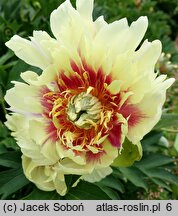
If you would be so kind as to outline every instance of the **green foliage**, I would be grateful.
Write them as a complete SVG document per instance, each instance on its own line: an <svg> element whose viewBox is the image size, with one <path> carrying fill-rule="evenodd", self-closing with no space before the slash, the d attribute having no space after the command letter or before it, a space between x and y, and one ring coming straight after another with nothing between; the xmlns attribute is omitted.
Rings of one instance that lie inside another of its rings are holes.
<svg viewBox="0 0 178 216"><path fill-rule="evenodd" d="M134 161L139 159L136 154L139 150L139 145L131 146L128 141L124 145L125 150L130 148L130 151L124 151L120 158L118 157L113 165L113 173L97 183L91 183L80 181L77 187L72 187L73 183L80 177L70 175L66 177L68 192L66 196L62 197L58 195L55 191L45 192L38 189L25 178L21 165L21 152L15 141L4 124L8 106L4 100L4 96L7 90L12 87L11 80L22 81L20 77L20 73L27 70L32 70L40 74L41 70L30 66L15 57L13 53L4 44L15 34L25 37L31 36L34 30L45 30L52 36L49 23L50 13L60 5L65 0L47 0L29 0L1 0L0 7L0 186L0 199L101 199L178 199L178 135L171 137L168 130L177 131L178 119L178 106L175 102L177 93L176 88L174 94L169 94L169 100L166 105L166 109L170 110L170 104L174 105L175 114L164 114L159 122L149 134L147 134L141 142L143 150L143 156L141 160L137 162ZM178 62L178 54L175 45L175 41L177 34L178 24L175 19L178 19L178 11L177 0L157 0L138 1L130 0L95 0L94 18L104 14L105 19L110 22L123 17L127 17L129 22L136 20L140 15L148 16L149 22L149 26L145 38L149 38L150 41L157 39L161 40L163 44L163 50L172 54L171 61ZM120 167L121 164L130 167ZM71 2L75 6L75 0ZM124 159L129 157L129 161Z"/></svg>
<svg viewBox="0 0 178 216"><path fill-rule="evenodd" d="M130 166L136 161L140 160L142 157L142 150L141 143L136 144L132 144L129 140L125 140L124 144L123 145L123 150L122 148L121 153L119 150L119 154L117 158L116 158L112 164L112 166L117 167L125 167Z"/></svg>
<svg viewBox="0 0 178 216"><path fill-rule="evenodd" d="M59 194L58 194L54 191L49 192L43 191L40 190L34 187L31 193L21 199L28 200L60 200L61 198Z"/></svg>
<svg viewBox="0 0 178 216"><path fill-rule="evenodd" d="M156 130L163 128L165 128L171 126L177 126L178 124L178 114L163 114L160 121L158 123L154 128Z"/></svg>
<svg viewBox="0 0 178 216"><path fill-rule="evenodd" d="M6 199L7 197L15 192L20 189L29 184L29 182L25 177L23 173L23 171L21 167L19 167L15 169L11 169L4 171L0 172L1 177L0 182L1 187L0 188L1 199Z"/></svg>

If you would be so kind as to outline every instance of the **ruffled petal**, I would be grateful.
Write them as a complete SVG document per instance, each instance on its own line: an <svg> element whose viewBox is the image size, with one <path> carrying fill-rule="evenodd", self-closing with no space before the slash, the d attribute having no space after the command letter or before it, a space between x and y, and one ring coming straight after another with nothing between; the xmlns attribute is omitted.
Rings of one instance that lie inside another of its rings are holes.
<svg viewBox="0 0 178 216"><path fill-rule="evenodd" d="M65 176L61 174L57 174L55 167L45 166L39 166L33 162L30 158L23 156L22 157L22 163L25 175L31 181L36 184L36 185L39 189L47 191L51 191L56 189L58 193L62 196L66 194L67 188L64 177Z"/></svg>
<svg viewBox="0 0 178 216"><path fill-rule="evenodd" d="M156 80L155 79L154 86L148 93L146 93L144 97L137 105L138 109L144 114L142 118L139 119L139 122L129 127L128 136L129 140L134 143L138 143L143 137L146 134L152 129L159 120L161 116L163 103L165 102L166 96L166 89L170 87L175 80L175 79L172 78L164 81L162 80L160 75ZM165 80L165 76L163 74L163 76Z"/></svg>
<svg viewBox="0 0 178 216"><path fill-rule="evenodd" d="M67 174L81 175L85 174L90 173L93 171L94 167L93 168L92 164L80 165L76 163L70 159L69 158L65 158L60 162L58 167L56 167L56 171L57 169L59 173L60 172Z"/></svg>
<svg viewBox="0 0 178 216"><path fill-rule="evenodd" d="M10 106L10 110L15 112L22 113L27 115L32 114L40 114L41 116L42 110L42 109L39 98L39 88L31 85L29 85L19 82L14 81L15 86L11 89L6 92L5 99Z"/></svg>
<svg viewBox="0 0 178 216"><path fill-rule="evenodd" d="M107 138L103 143L103 148L105 152L105 154L103 154L100 158L100 163L97 163L96 168L102 168L110 166L114 160L118 155L118 150L117 148L112 146L108 140Z"/></svg>
<svg viewBox="0 0 178 216"><path fill-rule="evenodd" d="M94 170L91 174L84 175L80 178L84 180L92 183L97 182L106 177L106 176L111 174L112 173L112 169L109 167L105 167L107 168L95 169Z"/></svg>
<svg viewBox="0 0 178 216"><path fill-rule="evenodd" d="M35 116L32 118L28 120L23 116L19 114L13 114L12 116L8 115L6 116L7 120L6 124L8 128L9 128L13 131L12 135L16 137L17 143L20 147L23 154L32 159L33 159L33 161L39 165L50 165L55 163L60 159L58 155L57 154L55 143L51 140L45 130L45 123L40 120L36 120ZM15 123L18 122L18 124Z"/></svg>
<svg viewBox="0 0 178 216"><path fill-rule="evenodd" d="M45 69L48 65L52 63L52 60L49 52L42 44L43 41L48 41L48 50L50 46L50 40L52 40L46 32L38 31L40 32L34 32L34 37L31 37L31 41L24 39L17 35L13 36L7 43L6 41L6 46L8 47L15 52L16 56L17 56L27 63L34 66L38 67L42 69Z"/></svg>

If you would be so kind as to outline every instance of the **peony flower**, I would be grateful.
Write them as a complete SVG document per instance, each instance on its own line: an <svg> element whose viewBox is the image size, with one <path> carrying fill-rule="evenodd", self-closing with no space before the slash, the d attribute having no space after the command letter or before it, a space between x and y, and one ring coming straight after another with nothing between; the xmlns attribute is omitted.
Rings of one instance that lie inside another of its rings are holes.
<svg viewBox="0 0 178 216"><path fill-rule="evenodd" d="M126 18L108 24L102 16L93 21L92 17L93 5L93 0L77 0L75 10L69 0L67 0L53 11L50 18L50 23L55 39L50 37L45 31L35 31L29 41L17 35L13 36L6 44L16 55L27 63L42 69L42 74L38 75L31 70L20 74L25 83L13 81L14 87L7 91L5 98L10 107L11 114L7 116L6 124L15 138L23 153L22 160L25 176L39 188L46 191L56 190L60 195L65 195L67 188L65 181L66 175L72 174L81 176L81 179L91 182L98 181L111 173L113 162L122 156L124 140L129 140L131 146L136 146L140 149L140 141L146 133L148 133L159 120L161 115L162 106L165 100L166 89L173 83L174 79L166 79L165 75L158 76L154 71L154 67L161 53L161 43L157 40L152 42L144 41L141 47L137 49L144 35L148 25L147 17L141 17L129 26Z"/></svg>

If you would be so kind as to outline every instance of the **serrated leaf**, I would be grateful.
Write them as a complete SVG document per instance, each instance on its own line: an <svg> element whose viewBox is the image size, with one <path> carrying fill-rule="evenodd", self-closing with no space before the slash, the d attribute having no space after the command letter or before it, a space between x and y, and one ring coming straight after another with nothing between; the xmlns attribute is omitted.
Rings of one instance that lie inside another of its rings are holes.
<svg viewBox="0 0 178 216"><path fill-rule="evenodd" d="M150 154L150 155L143 157L143 159L139 162L138 162L134 165L142 169L148 169L156 167L165 165L171 163L175 161L175 159L170 157L159 154Z"/></svg>
<svg viewBox="0 0 178 216"><path fill-rule="evenodd" d="M119 169L127 179L135 185L135 186L144 188L146 191L148 188L148 187L143 178L145 177L141 171L134 167L130 167L126 168L119 168Z"/></svg>
<svg viewBox="0 0 178 216"><path fill-rule="evenodd" d="M178 114L163 114L161 117L160 121L158 122L154 128L156 130L163 128L169 127L172 126L177 126L178 124Z"/></svg>
<svg viewBox="0 0 178 216"><path fill-rule="evenodd" d="M130 166L136 161L140 160L142 156L142 147L140 143L136 144L132 144L129 140L125 140L125 142L123 144L123 150L119 153L117 158L116 158L112 164L112 166L117 167L126 167Z"/></svg>
<svg viewBox="0 0 178 216"><path fill-rule="evenodd" d="M99 186L100 185L109 187L119 191L123 193L124 191L124 187L122 183L121 184L120 180L111 175L108 176L103 179L97 184Z"/></svg>
<svg viewBox="0 0 178 216"><path fill-rule="evenodd" d="M82 200L80 199L87 200L107 200L112 199L96 185L88 182L82 181L80 181L78 185L75 187L70 189L66 196L64 198L68 200Z"/></svg>
<svg viewBox="0 0 178 216"><path fill-rule="evenodd" d="M24 175L23 172L22 168L17 168L19 169L11 169L6 171L0 172L0 177L1 175L0 182L0 186L1 184L0 190L0 194L2 195L1 199L5 199L7 197L11 194L15 192L23 187L28 184L29 184L29 182Z"/></svg>
<svg viewBox="0 0 178 216"><path fill-rule="evenodd" d="M60 200L62 197L55 191L44 191L40 190L34 186L34 187L33 191L30 194L23 198L23 200Z"/></svg>

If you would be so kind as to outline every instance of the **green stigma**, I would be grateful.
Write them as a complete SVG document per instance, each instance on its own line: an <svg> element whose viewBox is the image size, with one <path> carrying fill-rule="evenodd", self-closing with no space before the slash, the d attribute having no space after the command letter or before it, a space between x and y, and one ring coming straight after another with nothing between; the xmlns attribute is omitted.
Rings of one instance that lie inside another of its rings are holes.
<svg viewBox="0 0 178 216"><path fill-rule="evenodd" d="M101 102L96 97L89 93L91 91L91 87L86 91L88 92L83 92L78 95L72 97L67 107L67 111L68 119L74 124L78 127L81 128L88 129L97 124L100 118L100 115L102 107Z"/></svg>

